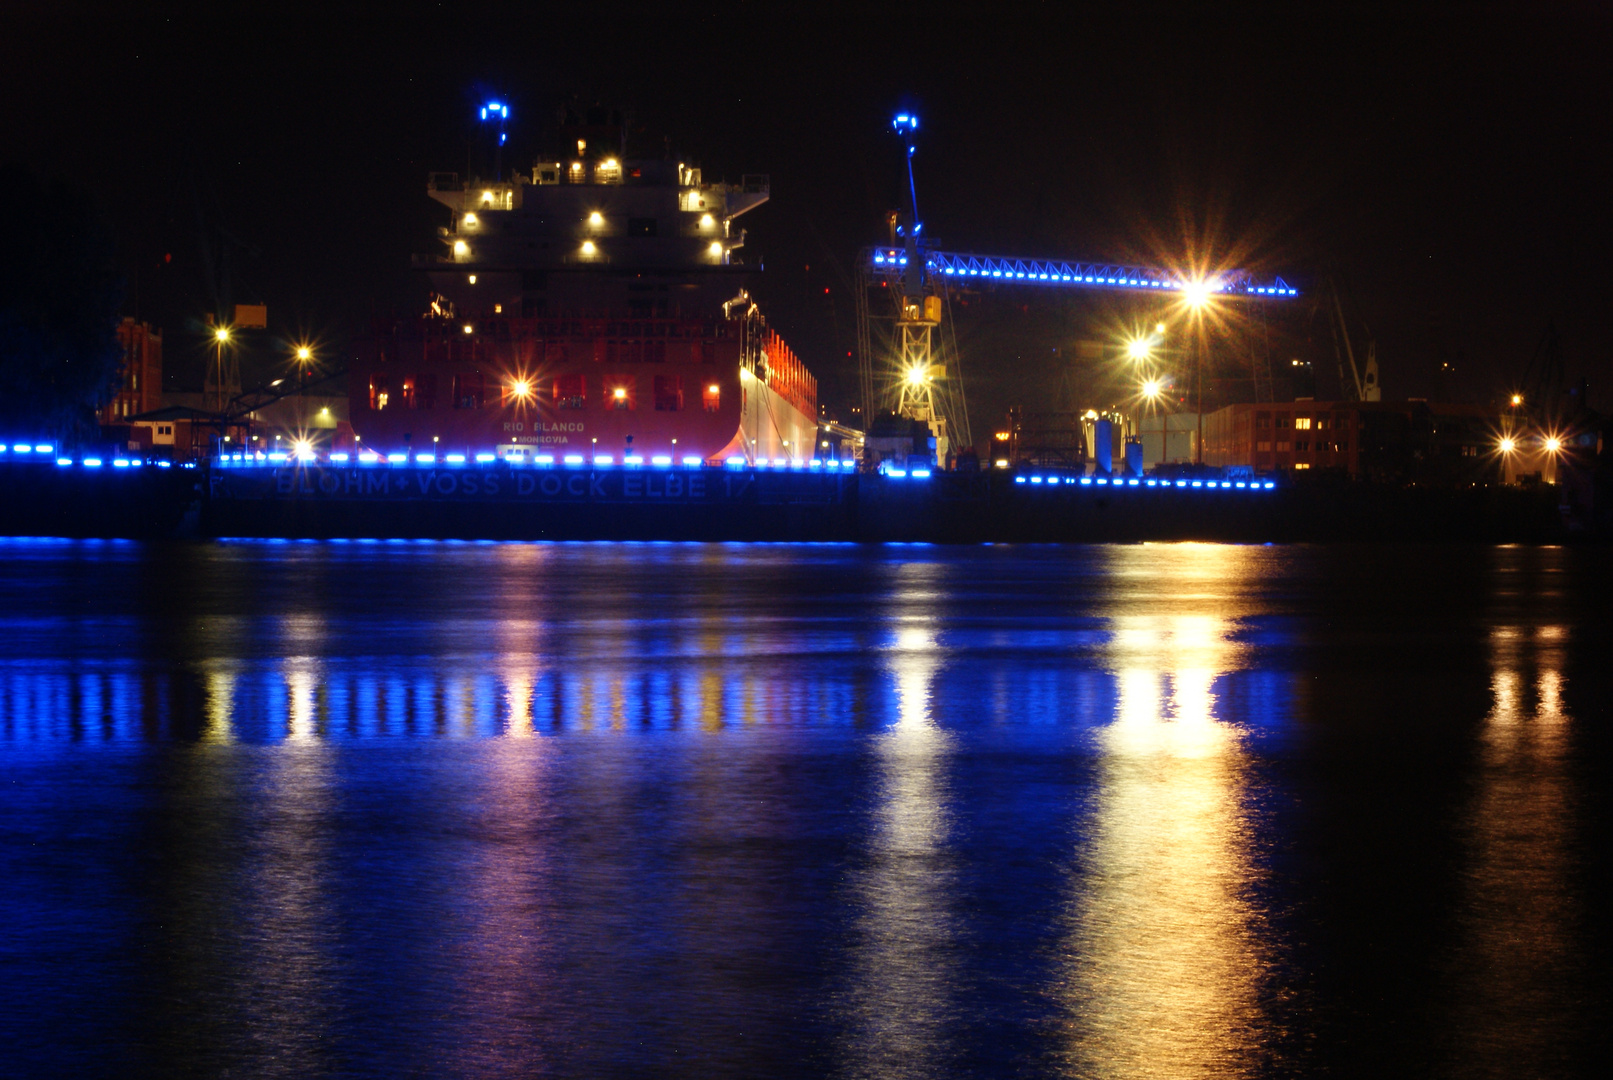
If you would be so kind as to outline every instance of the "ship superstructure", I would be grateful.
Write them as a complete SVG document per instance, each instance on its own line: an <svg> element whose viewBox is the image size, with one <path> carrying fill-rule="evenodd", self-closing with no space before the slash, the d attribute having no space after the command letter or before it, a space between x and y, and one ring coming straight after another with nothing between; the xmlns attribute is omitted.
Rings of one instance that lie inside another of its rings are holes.
<svg viewBox="0 0 1613 1080"><path fill-rule="evenodd" d="M733 221L769 199L767 176L745 176L739 184L706 183L699 168L676 160L629 160L620 153L620 134L593 128L574 140L576 153L489 181L434 172L427 192L451 213L440 252L414 259L433 289L431 313L383 328L362 352L351 374L351 421L362 445L379 453L490 453L519 462L544 454L699 461L810 459L816 444L816 381L779 336L769 329L745 288L751 270L733 256L745 237Z"/></svg>

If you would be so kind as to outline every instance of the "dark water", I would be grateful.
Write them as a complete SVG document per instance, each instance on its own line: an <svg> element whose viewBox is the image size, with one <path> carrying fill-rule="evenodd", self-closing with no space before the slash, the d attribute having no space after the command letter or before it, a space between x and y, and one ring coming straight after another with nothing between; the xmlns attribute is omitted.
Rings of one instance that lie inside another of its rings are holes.
<svg viewBox="0 0 1613 1080"><path fill-rule="evenodd" d="M1560 1076L1584 1074L1607 1052L1612 561L1600 550L1521 548L1300 548L1191 545L1059 548L354 543L181 546L0 540L0 1073L10 1076Z"/></svg>

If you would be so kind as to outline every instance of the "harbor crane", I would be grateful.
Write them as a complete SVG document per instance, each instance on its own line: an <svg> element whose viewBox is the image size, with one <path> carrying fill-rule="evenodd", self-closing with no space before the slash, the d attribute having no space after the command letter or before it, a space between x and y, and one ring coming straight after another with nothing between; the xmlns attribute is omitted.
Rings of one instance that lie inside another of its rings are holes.
<svg viewBox="0 0 1613 1080"><path fill-rule="evenodd" d="M1201 277L1149 266L948 252L933 248L923 235L924 224L918 213L913 167L919 122L917 115L903 112L894 118L893 128L904 144L910 199L907 222L891 214L889 244L863 249L858 265L857 320L861 406L865 426L876 413L874 361L870 330L869 287L875 280L891 289L895 319L896 413L903 418L929 422L937 438L937 457L944 459L949 440L965 446L972 442L954 338L943 347L939 328L950 321L950 288L983 283L1175 296L1192 302L1210 297L1244 300L1287 300L1300 293L1280 277L1263 277L1241 270L1220 271Z"/></svg>

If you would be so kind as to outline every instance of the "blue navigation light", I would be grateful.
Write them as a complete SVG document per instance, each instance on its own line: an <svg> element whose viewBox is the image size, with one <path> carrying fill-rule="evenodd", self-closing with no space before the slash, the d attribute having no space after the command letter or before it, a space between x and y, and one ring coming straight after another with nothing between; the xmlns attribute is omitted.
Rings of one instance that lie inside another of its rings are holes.
<svg viewBox="0 0 1613 1080"><path fill-rule="evenodd" d="M585 460L583 456L579 454L568 454L563 456L563 463L568 466L580 466L584 464Z"/></svg>
<svg viewBox="0 0 1613 1080"><path fill-rule="evenodd" d="M83 462L84 466L92 468L100 468L103 463L101 458L86 458Z"/></svg>
<svg viewBox="0 0 1613 1080"><path fill-rule="evenodd" d="M1243 489L1247 486L1245 482L1240 481L1235 483L1235 487L1239 489Z"/></svg>
<svg viewBox="0 0 1613 1080"><path fill-rule="evenodd" d="M49 454L53 452L54 448L51 444L40 444L34 446L33 449L35 453Z"/></svg>
<svg viewBox="0 0 1613 1080"><path fill-rule="evenodd" d="M1175 486L1179 488L1186 487L1188 482L1184 480L1175 480Z"/></svg>
<svg viewBox="0 0 1613 1080"><path fill-rule="evenodd" d="M435 455L432 453L423 453L416 456L416 462L420 464L435 464Z"/></svg>
<svg viewBox="0 0 1613 1080"><path fill-rule="evenodd" d="M931 477L931 471L927 469L917 469L912 471L911 476L914 478L922 479Z"/></svg>
<svg viewBox="0 0 1613 1080"><path fill-rule="evenodd" d="M1034 484L1040 484L1044 482L1044 478L1039 476L1031 477L1031 482Z"/></svg>
<svg viewBox="0 0 1613 1080"><path fill-rule="evenodd" d="M643 457L639 455L628 455L623 457L623 464L630 466L641 466L644 461Z"/></svg>
<svg viewBox="0 0 1613 1080"><path fill-rule="evenodd" d="M25 444L16 444L12 446L12 451L19 453L30 453L32 450L32 446Z"/></svg>
<svg viewBox="0 0 1613 1080"><path fill-rule="evenodd" d="M1015 483L1026 483L1026 478L1022 476L1018 477L1015 477Z"/></svg>
<svg viewBox="0 0 1613 1080"><path fill-rule="evenodd" d="M1105 478L1099 478L1095 481L1100 485L1106 486L1110 482Z"/></svg>
<svg viewBox="0 0 1613 1080"><path fill-rule="evenodd" d="M1137 479L1131 479L1127 481L1128 486L1138 486L1139 482Z"/></svg>
<svg viewBox="0 0 1613 1080"><path fill-rule="evenodd" d="M172 463L166 460L160 460L155 463L157 467L166 469L171 467Z"/></svg>
<svg viewBox="0 0 1613 1080"><path fill-rule="evenodd" d="M72 459L67 457L61 457L56 459L56 464L59 466L69 466L73 464Z"/></svg>
<svg viewBox="0 0 1613 1080"><path fill-rule="evenodd" d="M1198 488L1203 486L1203 483L1200 481L1193 481L1191 487Z"/></svg>
<svg viewBox="0 0 1613 1080"><path fill-rule="evenodd" d="M476 453L473 459L478 463L486 464L495 461L495 455L491 453Z"/></svg>
<svg viewBox="0 0 1613 1080"><path fill-rule="evenodd" d="M131 463L128 459L120 458L116 458L113 463L115 467L124 468L129 467Z"/></svg>
<svg viewBox="0 0 1613 1080"><path fill-rule="evenodd" d="M656 455L651 458L651 462L653 466L663 468L672 466L672 458L668 455Z"/></svg>
<svg viewBox="0 0 1613 1080"><path fill-rule="evenodd" d="M1090 486L1093 482L1091 478L1087 477L1082 477L1079 481L1080 484L1084 486Z"/></svg>
<svg viewBox="0 0 1613 1080"><path fill-rule="evenodd" d="M874 257L875 263L884 263L885 259L884 255L876 252Z"/></svg>
<svg viewBox="0 0 1613 1080"><path fill-rule="evenodd" d="M726 465L733 467L743 467L746 463L746 459L741 456L732 456L726 459Z"/></svg>
<svg viewBox="0 0 1613 1080"><path fill-rule="evenodd" d="M687 455L682 458L682 464L686 467L699 467L704 463L701 457L693 455Z"/></svg>
<svg viewBox="0 0 1613 1080"><path fill-rule="evenodd" d="M893 468L886 471L886 475L895 478L905 478L907 474L906 470Z"/></svg>
<svg viewBox="0 0 1613 1080"><path fill-rule="evenodd" d="M386 460L391 463L406 463L409 455L405 452L388 453Z"/></svg>
<svg viewBox="0 0 1613 1080"><path fill-rule="evenodd" d="M538 455L535 459L536 464L543 466L552 466L556 459L551 455Z"/></svg>
<svg viewBox="0 0 1613 1080"><path fill-rule="evenodd" d="M595 466L605 467L613 465L613 459L611 455L595 455L593 462Z"/></svg>
<svg viewBox="0 0 1613 1080"><path fill-rule="evenodd" d="M1155 487L1158 481L1151 479L1144 482L1147 487Z"/></svg>
<svg viewBox="0 0 1613 1080"><path fill-rule="evenodd" d="M452 465L463 465L466 460L465 455L461 454L449 454L445 456L445 463Z"/></svg>
<svg viewBox="0 0 1613 1080"><path fill-rule="evenodd" d="M346 463L349 459L349 455L344 452L339 453L334 453L330 455L330 461L335 462Z"/></svg>
<svg viewBox="0 0 1613 1080"><path fill-rule="evenodd" d="M1262 485L1264 489L1273 489L1275 486L1274 482L1267 481Z"/></svg>

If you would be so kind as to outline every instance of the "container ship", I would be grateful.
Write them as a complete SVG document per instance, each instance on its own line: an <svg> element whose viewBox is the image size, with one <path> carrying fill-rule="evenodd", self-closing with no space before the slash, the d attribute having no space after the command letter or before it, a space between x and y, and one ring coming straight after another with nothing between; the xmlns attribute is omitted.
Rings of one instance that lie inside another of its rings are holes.
<svg viewBox="0 0 1613 1080"><path fill-rule="evenodd" d="M675 160L627 159L619 123L562 125L566 155L488 180L433 172L426 191L452 215L440 232L441 249L413 260L432 288L430 310L421 317L378 326L350 370L350 417L359 457L430 462L490 460L512 464L798 464L813 458L818 409L816 380L764 318L747 290L751 269L735 256L745 237L734 221L769 199L769 178L746 174L738 184L704 182L701 168Z"/></svg>

